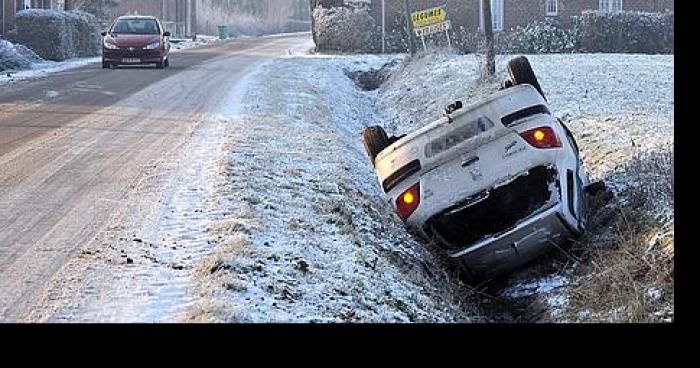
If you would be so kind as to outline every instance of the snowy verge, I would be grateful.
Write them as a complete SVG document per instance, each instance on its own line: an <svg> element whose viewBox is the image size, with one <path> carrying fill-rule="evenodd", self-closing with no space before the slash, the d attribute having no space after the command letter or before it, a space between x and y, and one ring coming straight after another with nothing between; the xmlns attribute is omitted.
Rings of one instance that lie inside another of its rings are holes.
<svg viewBox="0 0 700 368"><path fill-rule="evenodd" d="M87 58L76 58L60 62L46 61L43 60L32 63L28 69L4 71L0 75L0 85L43 77L55 73L85 66L91 64L101 62L101 57L89 57Z"/></svg>
<svg viewBox="0 0 700 368"><path fill-rule="evenodd" d="M228 181L222 203L228 204L228 217L211 230L223 237L222 246L197 267L201 282L203 300L189 318L196 321L231 320L241 322L446 322L482 320L464 288L447 275L441 261L408 234L383 197L360 139L362 128L383 119L376 105L376 93L361 91L345 73L354 71L378 69L394 57L314 57L306 55L275 60L260 68L242 99L243 113L231 119L234 133L229 136Z"/></svg>

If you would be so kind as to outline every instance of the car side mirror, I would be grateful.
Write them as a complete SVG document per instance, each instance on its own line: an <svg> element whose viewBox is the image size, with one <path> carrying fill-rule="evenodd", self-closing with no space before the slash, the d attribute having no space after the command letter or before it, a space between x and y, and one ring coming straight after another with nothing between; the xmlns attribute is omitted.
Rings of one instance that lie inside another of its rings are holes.
<svg viewBox="0 0 700 368"><path fill-rule="evenodd" d="M163 33L163 36L166 37L170 37L171 35L172 34L168 31L167 31Z"/></svg>
<svg viewBox="0 0 700 368"><path fill-rule="evenodd" d="M107 36L107 32L106 31L102 31L101 34L103 37Z"/></svg>

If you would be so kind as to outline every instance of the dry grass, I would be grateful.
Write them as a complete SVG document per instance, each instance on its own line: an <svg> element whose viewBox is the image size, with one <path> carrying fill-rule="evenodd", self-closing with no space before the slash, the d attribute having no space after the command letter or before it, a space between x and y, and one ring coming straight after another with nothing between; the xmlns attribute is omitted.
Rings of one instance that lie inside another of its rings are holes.
<svg viewBox="0 0 700 368"><path fill-rule="evenodd" d="M569 292L570 304L567 319L585 322L653 322L670 321L673 317L674 281L673 173L673 148L668 152L657 152L633 158L622 170L622 174L629 178L632 185L612 201L607 204L594 215L589 235L573 246L572 251L582 262L577 274L578 278Z"/></svg>

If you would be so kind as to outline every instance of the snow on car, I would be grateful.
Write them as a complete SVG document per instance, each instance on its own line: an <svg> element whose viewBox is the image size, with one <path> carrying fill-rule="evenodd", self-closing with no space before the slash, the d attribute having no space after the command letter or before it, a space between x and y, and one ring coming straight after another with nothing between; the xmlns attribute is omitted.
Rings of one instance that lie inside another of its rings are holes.
<svg viewBox="0 0 700 368"><path fill-rule="evenodd" d="M378 126L370 127L363 132L363 142L372 161L381 186L401 219L419 236L436 242L473 279L493 277L513 270L547 251L554 245L579 236L584 232L586 221L585 199L589 180L573 136L561 120L552 115L540 86L528 60L522 56L509 61L508 68L510 76L505 82L503 88L485 100L466 107L459 101L448 106L443 117L410 134L399 137L388 137L383 128Z"/></svg>

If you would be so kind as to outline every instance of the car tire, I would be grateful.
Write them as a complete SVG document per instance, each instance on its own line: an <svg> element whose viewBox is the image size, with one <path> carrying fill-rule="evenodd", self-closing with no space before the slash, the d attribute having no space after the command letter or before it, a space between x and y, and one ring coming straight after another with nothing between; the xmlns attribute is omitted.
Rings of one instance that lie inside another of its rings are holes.
<svg viewBox="0 0 700 368"><path fill-rule="evenodd" d="M390 145L389 138L383 128L379 126L373 126L365 129L363 132L362 138L366 151L372 162L375 166L375 160L378 154L383 150Z"/></svg>
<svg viewBox="0 0 700 368"><path fill-rule="evenodd" d="M169 58L166 58L164 64L164 65L166 68L170 67Z"/></svg>
<svg viewBox="0 0 700 368"><path fill-rule="evenodd" d="M529 84L531 85L546 99L538 80L528 60L525 56L519 56L509 61L508 66L508 71L512 85Z"/></svg>
<svg viewBox="0 0 700 368"><path fill-rule="evenodd" d="M156 63L156 68L158 69L162 69L166 66L165 65L164 59L161 59L160 61Z"/></svg>
<svg viewBox="0 0 700 368"><path fill-rule="evenodd" d="M102 68L105 69L110 69L111 67L112 66L108 63L104 62L102 64Z"/></svg>

